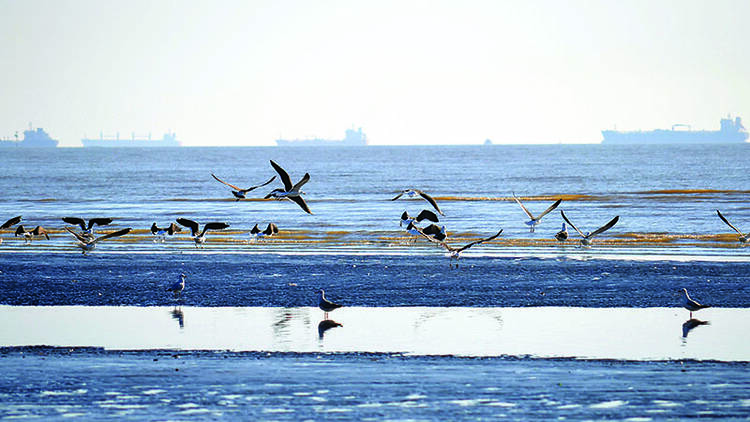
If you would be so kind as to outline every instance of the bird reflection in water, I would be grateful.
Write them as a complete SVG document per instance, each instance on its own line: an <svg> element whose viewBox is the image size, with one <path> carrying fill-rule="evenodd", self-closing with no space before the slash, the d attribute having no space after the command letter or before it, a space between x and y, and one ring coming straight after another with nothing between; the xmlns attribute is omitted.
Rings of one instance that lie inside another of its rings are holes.
<svg viewBox="0 0 750 422"><path fill-rule="evenodd" d="M699 326L704 325L710 325L710 321L704 321L692 318L682 324L682 335L683 339L686 339L690 331Z"/></svg>
<svg viewBox="0 0 750 422"><path fill-rule="evenodd" d="M182 307L176 307L170 311L171 317L176 320L177 320L179 325L180 329L184 329L184 314L181 308Z"/></svg>
<svg viewBox="0 0 750 422"><path fill-rule="evenodd" d="M318 325L318 329L319 339L323 340L324 336L324 333L328 330L335 327L343 327L343 325L339 323L329 319L323 319Z"/></svg>

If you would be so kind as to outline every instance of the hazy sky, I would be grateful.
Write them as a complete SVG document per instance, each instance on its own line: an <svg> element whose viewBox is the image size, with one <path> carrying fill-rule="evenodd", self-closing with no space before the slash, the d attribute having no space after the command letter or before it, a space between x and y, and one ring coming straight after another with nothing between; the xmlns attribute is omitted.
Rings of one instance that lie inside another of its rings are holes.
<svg viewBox="0 0 750 422"><path fill-rule="evenodd" d="M600 130L668 127L675 123L689 123L695 128L718 129L719 119L729 113L743 117L750 128L750 1L556 1L184 1L78 1L0 0L0 137L7 138L32 123L45 128L64 145L79 146L82 136L148 134L158 137L171 129L185 145L272 145L275 138L324 137L341 139L345 129L361 126L372 144L477 144L488 138L497 143L600 142Z"/></svg>

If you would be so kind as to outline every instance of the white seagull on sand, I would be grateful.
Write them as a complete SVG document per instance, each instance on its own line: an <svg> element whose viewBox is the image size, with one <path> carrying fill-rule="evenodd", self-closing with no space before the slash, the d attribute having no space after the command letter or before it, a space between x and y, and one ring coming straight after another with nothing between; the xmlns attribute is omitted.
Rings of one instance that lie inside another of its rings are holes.
<svg viewBox="0 0 750 422"><path fill-rule="evenodd" d="M736 231L739 235L738 239L740 243L748 243L750 240L750 232L745 234L744 234L726 219L719 210L716 210L718 215L721 219L723 221L731 228Z"/></svg>
<svg viewBox="0 0 750 422"><path fill-rule="evenodd" d="M697 311L701 309L708 308L711 306L709 305L703 305L690 298L689 294L684 287L681 292L684 294L683 301L683 307L690 311L690 318L692 318L692 312Z"/></svg>
<svg viewBox="0 0 750 422"><path fill-rule="evenodd" d="M284 199L288 199L296 203L308 214L312 214L312 213L301 195L305 193L299 189L311 179L309 173L306 173L296 184L292 184L291 179L287 172L280 166L272 160L270 160L271 165L277 172L284 185L284 189L276 188L264 197L264 199L275 198L280 200Z"/></svg>
<svg viewBox="0 0 750 422"><path fill-rule="evenodd" d="M614 226L619 220L619 216L615 217L603 226L592 232L583 233L567 218L561 209L561 214L566 223L571 226L582 238L580 242L582 246L589 246L593 237L604 232Z"/></svg>
<svg viewBox="0 0 750 422"><path fill-rule="evenodd" d="M537 216L534 216L520 201L515 195L513 192L513 197L514 199L530 219L531 220L524 223L530 227L530 232L535 232L535 226L539 224L544 216L558 207L562 200L563 199L559 199L550 206L547 209Z"/></svg>

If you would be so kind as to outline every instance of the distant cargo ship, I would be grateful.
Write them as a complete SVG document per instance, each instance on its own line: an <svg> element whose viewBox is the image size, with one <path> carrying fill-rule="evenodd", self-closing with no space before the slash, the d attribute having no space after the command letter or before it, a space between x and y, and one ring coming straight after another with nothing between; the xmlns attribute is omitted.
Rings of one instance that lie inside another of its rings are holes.
<svg viewBox="0 0 750 422"><path fill-rule="evenodd" d="M177 147L181 146L174 133L168 133L163 135L162 139L151 139L150 133L147 138L136 138L135 134L132 135L130 139L120 139L118 133L115 138L105 138L102 133L98 139L83 138L81 141L84 147L99 147L110 148L133 147Z"/></svg>
<svg viewBox="0 0 750 422"><path fill-rule="evenodd" d="M342 140L334 140L317 138L311 139L300 139L292 140L278 139L276 140L277 146L365 146L368 142L365 134L363 133L361 127L358 130L348 129L345 134L345 138Z"/></svg>
<svg viewBox="0 0 750 422"><path fill-rule="evenodd" d="M720 120L720 131L693 131L689 125L679 124L672 125L671 130L659 129L648 131L624 131L606 130L602 131L603 139L602 144L682 144L713 143L742 143L748 139L748 133L742 124L740 117L733 119L729 117Z"/></svg>
<svg viewBox="0 0 750 422"><path fill-rule="evenodd" d="M24 138L19 141L17 132L15 135L15 140L0 140L0 147L32 147L55 148L58 144L58 140L53 139L41 128L32 129L31 125L29 125L29 129L23 132Z"/></svg>

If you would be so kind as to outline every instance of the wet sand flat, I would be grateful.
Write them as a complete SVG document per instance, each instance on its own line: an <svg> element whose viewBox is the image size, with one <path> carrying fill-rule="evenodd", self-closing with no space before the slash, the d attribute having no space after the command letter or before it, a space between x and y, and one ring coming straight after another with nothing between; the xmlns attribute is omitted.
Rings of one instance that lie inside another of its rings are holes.
<svg viewBox="0 0 750 422"><path fill-rule="evenodd" d="M398 353L410 355L450 355L476 357L499 356L529 356L543 358L569 357L583 359L660 360L690 359L697 360L750 361L750 352L743 334L750 330L750 309L711 308L695 313L690 320L688 312L680 308L582 308L560 307L497 308L436 307L345 307L330 313L327 320L319 309L310 307L281 308L275 307L120 307L54 306L46 307L0 306L0 317L4 326L0 334L0 346L25 346L96 347L108 350L174 350L255 351L309 353L353 352L368 353Z"/></svg>

